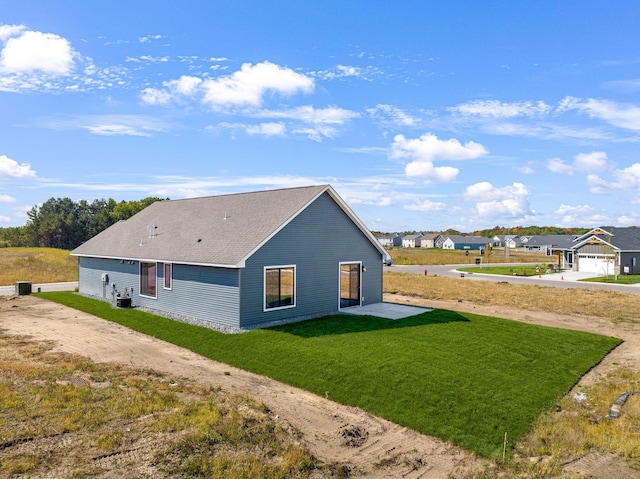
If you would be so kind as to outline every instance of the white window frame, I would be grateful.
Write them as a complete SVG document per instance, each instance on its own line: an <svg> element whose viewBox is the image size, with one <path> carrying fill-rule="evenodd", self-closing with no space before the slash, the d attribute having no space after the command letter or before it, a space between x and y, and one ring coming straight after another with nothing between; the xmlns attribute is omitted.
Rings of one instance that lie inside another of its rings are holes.
<svg viewBox="0 0 640 479"><path fill-rule="evenodd" d="M295 308L297 304L297 266L294 264L289 264L285 265L272 265L263 267L263 312L279 311L286 309ZM267 271L277 269L287 269L289 268L293 268L293 304L275 307L267 307Z"/></svg>
<svg viewBox="0 0 640 479"><path fill-rule="evenodd" d="M157 299L158 287L157 289L158 264L157 262L153 262L139 261L139 296L148 298ZM147 294L143 294L142 279L143 277L142 272L143 264L149 265L154 263L155 267L155 296L152 296Z"/></svg>
<svg viewBox="0 0 640 479"><path fill-rule="evenodd" d="M173 264L171 263L164 263L163 266L163 289L166 290L172 290L173 280ZM169 267L169 286L167 286L167 267Z"/></svg>

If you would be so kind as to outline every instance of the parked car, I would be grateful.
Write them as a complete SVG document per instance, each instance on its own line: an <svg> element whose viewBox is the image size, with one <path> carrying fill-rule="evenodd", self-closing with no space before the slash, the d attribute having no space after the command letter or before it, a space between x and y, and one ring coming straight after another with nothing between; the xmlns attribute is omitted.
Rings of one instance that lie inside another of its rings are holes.
<svg viewBox="0 0 640 479"><path fill-rule="evenodd" d="M383 265L390 266L393 264L393 260L391 256L387 253L386 253L383 258Z"/></svg>

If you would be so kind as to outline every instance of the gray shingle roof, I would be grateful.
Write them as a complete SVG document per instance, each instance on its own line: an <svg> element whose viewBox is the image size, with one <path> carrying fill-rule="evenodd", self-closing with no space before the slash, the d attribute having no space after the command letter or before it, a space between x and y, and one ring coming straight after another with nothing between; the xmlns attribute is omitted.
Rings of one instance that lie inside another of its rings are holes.
<svg viewBox="0 0 640 479"><path fill-rule="evenodd" d="M491 243L492 241L491 239L478 236L471 236L453 235L449 235L445 237L450 239L456 244L467 244L474 245Z"/></svg>
<svg viewBox="0 0 640 479"><path fill-rule="evenodd" d="M598 227L579 237L576 241L580 245L586 241L591 237L595 236L606 242L611 244L622 251L640 251L640 228L634 227L618 228L620 227ZM596 234L598 230L603 230L612 234Z"/></svg>
<svg viewBox="0 0 640 479"><path fill-rule="evenodd" d="M526 244L527 247L540 246L549 246L560 249L569 249L574 245L575 235L542 235L538 236L532 236Z"/></svg>
<svg viewBox="0 0 640 479"><path fill-rule="evenodd" d="M72 251L73 255L211 265L234 267L242 267L245 260L324 192L328 192L361 229L365 228L329 185L315 186L156 202L127 220L118 222ZM366 229L372 243L378 244Z"/></svg>

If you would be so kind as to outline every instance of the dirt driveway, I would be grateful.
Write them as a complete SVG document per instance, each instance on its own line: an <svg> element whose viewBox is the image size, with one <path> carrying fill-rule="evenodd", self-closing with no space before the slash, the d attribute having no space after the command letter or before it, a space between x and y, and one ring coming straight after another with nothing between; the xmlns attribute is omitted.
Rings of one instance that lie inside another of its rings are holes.
<svg viewBox="0 0 640 479"><path fill-rule="evenodd" d="M466 471L483 468L483 462L467 452L435 438L423 435L371 415L359 409L340 405L302 390L213 361L168 343L138 333L121 326L66 307L30 296L23 296L7 301L0 301L0 327L10 334L31 336L35 339L57 341L57 350L86 356L98 362L119 362L135 367L153 369L175 378L188 377L207 385L220 386L226 390L249 394L267 405L281 422L300 431L306 444L315 456L326 462L349 464L370 478L387 478L392 477L432 479L459 475ZM582 384L589 384L611 368L625 365L640 371L640 331L637 325L622 324L617 325L599 318L564 316L505 308L483 307L467 303L423 300L396 295L385 295L385 301L484 314L551 326L582 330L623 338L625 342L584 378ZM622 466L616 458L602 457L585 460L584 465L574 464L572 472L596 474L599 469L610 472ZM366 439L359 444L347 443L344 432L357 431ZM631 474L618 477L638 477ZM600 477L617 477L605 474Z"/></svg>

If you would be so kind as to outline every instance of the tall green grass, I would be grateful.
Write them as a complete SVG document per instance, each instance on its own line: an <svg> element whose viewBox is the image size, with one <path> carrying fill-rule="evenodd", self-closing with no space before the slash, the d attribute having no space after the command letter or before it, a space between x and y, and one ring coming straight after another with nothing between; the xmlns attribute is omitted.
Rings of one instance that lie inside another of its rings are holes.
<svg viewBox="0 0 640 479"><path fill-rule="evenodd" d="M580 377L602 359L621 340L580 332L549 328L490 317L439 310L396 321L367 316L340 315L236 335L227 335L134 310L113 309L109 304L70 293L45 293L42 297L82 310L189 349L204 356L296 386L345 404L355 406L426 434L431 434L487 457L499 457L502 453L504 432L513 442L524 435L539 415L553 406L576 382Z"/></svg>

